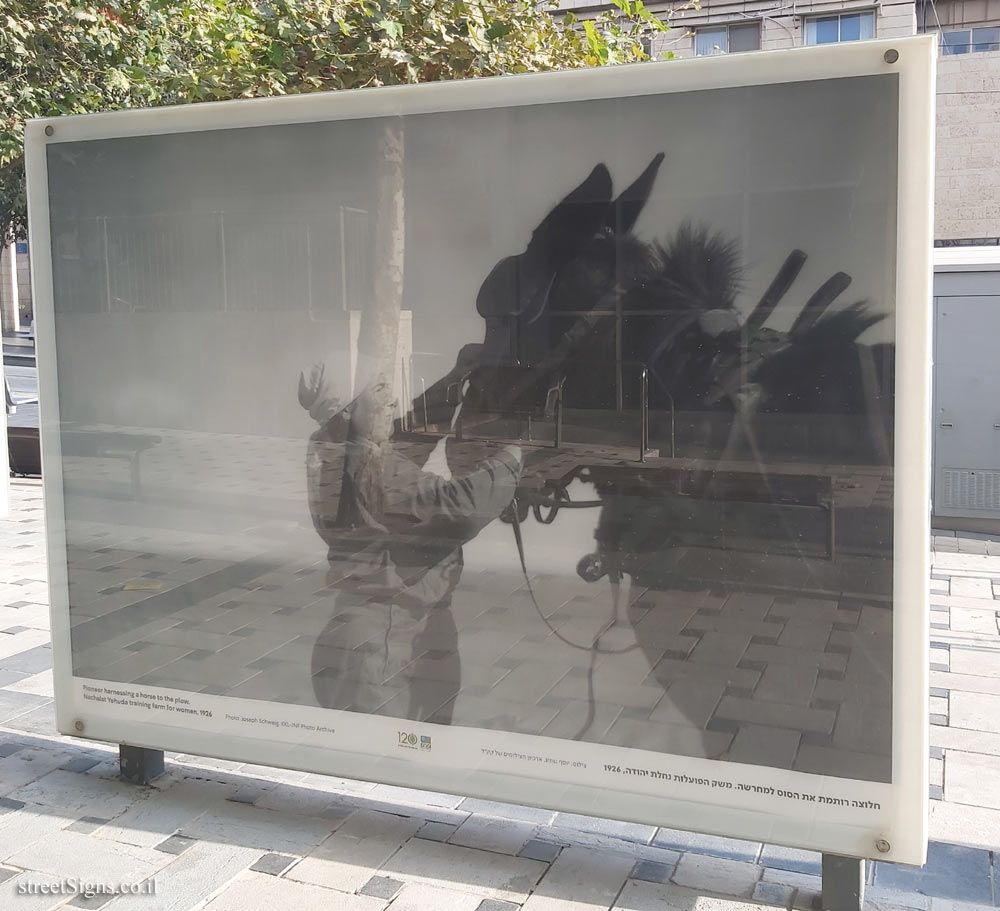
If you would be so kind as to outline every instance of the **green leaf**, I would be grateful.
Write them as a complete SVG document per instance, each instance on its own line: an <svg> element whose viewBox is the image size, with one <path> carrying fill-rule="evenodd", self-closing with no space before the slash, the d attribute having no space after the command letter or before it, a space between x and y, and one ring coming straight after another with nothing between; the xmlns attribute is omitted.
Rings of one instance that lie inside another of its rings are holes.
<svg viewBox="0 0 1000 911"><path fill-rule="evenodd" d="M403 34L403 27L400 23L386 19L382 19L377 23L378 27L382 30L393 40L399 40Z"/></svg>

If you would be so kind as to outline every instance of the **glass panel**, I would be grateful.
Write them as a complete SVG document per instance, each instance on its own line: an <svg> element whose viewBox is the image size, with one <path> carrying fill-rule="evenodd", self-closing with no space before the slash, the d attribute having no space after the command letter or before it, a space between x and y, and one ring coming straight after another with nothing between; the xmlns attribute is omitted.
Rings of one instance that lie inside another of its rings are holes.
<svg viewBox="0 0 1000 911"><path fill-rule="evenodd" d="M942 55L955 55L968 53L970 49L970 40L971 34L969 29L964 30L954 30L942 32L941 37L942 42L941 49Z"/></svg>
<svg viewBox="0 0 1000 911"><path fill-rule="evenodd" d="M868 11L860 14L860 39L870 39L875 37L875 15L873 11Z"/></svg>
<svg viewBox="0 0 1000 911"><path fill-rule="evenodd" d="M716 29L700 29L696 31L695 52L697 56L706 56L715 55L726 52L728 48L727 41L727 32L725 27Z"/></svg>
<svg viewBox="0 0 1000 911"><path fill-rule="evenodd" d="M830 17L820 17L808 20L806 24L806 43L810 45L829 43L836 43L839 39L839 17L834 16Z"/></svg>
<svg viewBox="0 0 1000 911"><path fill-rule="evenodd" d="M751 51L760 49L760 22L755 22L746 24L730 25L729 30L729 52Z"/></svg>
<svg viewBox="0 0 1000 911"><path fill-rule="evenodd" d="M972 29L973 52L987 52L1000 50L1000 27L982 27Z"/></svg>
<svg viewBox="0 0 1000 911"><path fill-rule="evenodd" d="M586 742L728 762L734 776L749 765L887 782L892 768L896 74L680 93L57 143L47 146L56 313L52 357L57 359L68 585L56 603L67 603L76 678L119 696L164 692L184 711L161 711L161 723L182 726L191 710L239 737L340 745L380 755L435 748L452 725L488 747L516 735L575 752ZM546 777L560 770L528 762L541 748L507 771ZM664 123L686 123L697 109L697 130L674 136ZM820 19L821 38L838 20Z"/></svg>
<svg viewBox="0 0 1000 911"><path fill-rule="evenodd" d="M861 18L860 14L847 14L840 17L840 40L845 42L859 40L861 36Z"/></svg>

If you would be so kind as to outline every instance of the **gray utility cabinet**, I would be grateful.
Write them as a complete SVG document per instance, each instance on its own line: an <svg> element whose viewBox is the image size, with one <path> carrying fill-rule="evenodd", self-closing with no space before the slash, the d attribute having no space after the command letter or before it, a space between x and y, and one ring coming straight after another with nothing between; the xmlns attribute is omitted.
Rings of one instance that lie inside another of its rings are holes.
<svg viewBox="0 0 1000 911"><path fill-rule="evenodd" d="M1000 519L1000 328L1000 263L952 264L943 267L938 262L934 283L934 318L933 509L935 516Z"/></svg>

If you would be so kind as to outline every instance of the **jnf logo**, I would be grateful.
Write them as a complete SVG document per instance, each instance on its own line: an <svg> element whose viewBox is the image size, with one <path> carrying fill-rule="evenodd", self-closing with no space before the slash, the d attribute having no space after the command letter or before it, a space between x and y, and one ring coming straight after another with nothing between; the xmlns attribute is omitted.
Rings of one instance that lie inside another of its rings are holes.
<svg viewBox="0 0 1000 911"><path fill-rule="evenodd" d="M431 750L431 736L420 736L420 750Z"/></svg>

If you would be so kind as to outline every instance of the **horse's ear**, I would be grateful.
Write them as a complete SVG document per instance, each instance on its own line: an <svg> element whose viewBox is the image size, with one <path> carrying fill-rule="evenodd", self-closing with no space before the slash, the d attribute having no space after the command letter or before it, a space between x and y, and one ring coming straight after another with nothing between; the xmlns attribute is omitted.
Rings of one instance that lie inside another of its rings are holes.
<svg viewBox="0 0 1000 911"><path fill-rule="evenodd" d="M659 152L638 178L618 196L612 207L608 225L616 234L623 235L631 231L639 217L649 198L660 167L664 159L664 153Z"/></svg>
<svg viewBox="0 0 1000 911"><path fill-rule="evenodd" d="M557 204L535 230L525 254L541 270L553 273L566 264L586 246L606 221L611 203L612 183L608 168L602 163L597 165L586 179Z"/></svg>
<svg viewBox="0 0 1000 911"><path fill-rule="evenodd" d="M542 304L555 274L581 252L606 222L611 205L612 182L607 167L599 163L587 177L552 209L535 230L525 252L500 261L483 282L477 297L477 310L483 317L534 313Z"/></svg>

